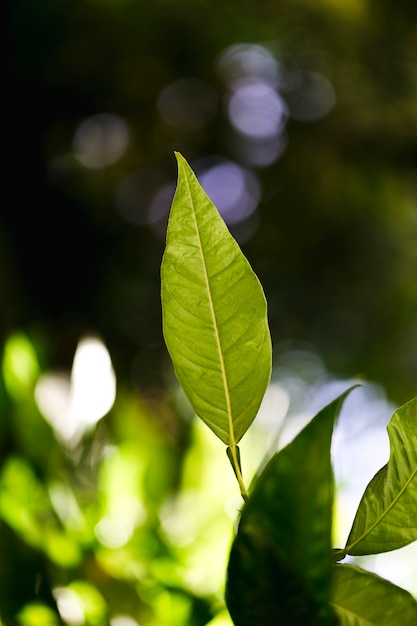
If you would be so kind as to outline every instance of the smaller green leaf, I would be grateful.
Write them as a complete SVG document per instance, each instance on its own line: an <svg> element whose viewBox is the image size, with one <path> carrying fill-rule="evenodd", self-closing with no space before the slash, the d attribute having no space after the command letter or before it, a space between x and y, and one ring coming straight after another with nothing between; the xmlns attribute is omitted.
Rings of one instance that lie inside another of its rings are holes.
<svg viewBox="0 0 417 626"><path fill-rule="evenodd" d="M249 498L243 509L236 537L232 546L229 563L226 595L227 605L236 626L333 626L335 619L329 605L332 566L331 557L331 544L333 481L330 454L331 438L334 424L347 392L322 410L288 446L273 456L257 479Z"/></svg>
<svg viewBox="0 0 417 626"><path fill-rule="evenodd" d="M331 604L340 620L340 626L417 626L417 602L407 591L374 574L351 565L335 565L334 570L331 598Z"/></svg>
<svg viewBox="0 0 417 626"><path fill-rule="evenodd" d="M388 464L381 469L368 484L360 503L344 550L344 554L361 555L384 552L397 549L417 540L417 396L395 412L387 427L390 443L390 458Z"/></svg>

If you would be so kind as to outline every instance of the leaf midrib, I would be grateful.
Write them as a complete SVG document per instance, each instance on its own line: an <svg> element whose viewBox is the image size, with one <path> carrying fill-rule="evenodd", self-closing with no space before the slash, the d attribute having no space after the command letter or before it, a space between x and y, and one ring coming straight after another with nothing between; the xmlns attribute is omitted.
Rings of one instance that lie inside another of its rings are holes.
<svg viewBox="0 0 417 626"><path fill-rule="evenodd" d="M362 624L368 624L371 626L378 626L378 623L374 621L371 621L365 617L364 617L356 612L349 609L335 602L328 603L341 613L346 613L349 615L353 616L353 618L360 620L361 625Z"/></svg>
<svg viewBox="0 0 417 626"><path fill-rule="evenodd" d="M229 445L232 449L236 445L233 428L232 411L227 374L225 365L215 309L212 296L207 268L199 229L191 190L188 179L186 177L186 185L188 193L190 205L192 208L192 213L202 261L204 276L213 326L219 361L225 397L227 415L229 432Z"/></svg>

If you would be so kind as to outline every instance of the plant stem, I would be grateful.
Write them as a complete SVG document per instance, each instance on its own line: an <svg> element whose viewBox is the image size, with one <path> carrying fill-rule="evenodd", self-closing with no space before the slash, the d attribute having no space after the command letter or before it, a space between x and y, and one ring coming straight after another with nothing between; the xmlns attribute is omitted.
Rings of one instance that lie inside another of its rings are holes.
<svg viewBox="0 0 417 626"><path fill-rule="evenodd" d="M239 449L237 445L233 445L227 448L227 455L230 461L239 485L241 494L244 501L247 502L249 497L243 478L241 470L240 455Z"/></svg>

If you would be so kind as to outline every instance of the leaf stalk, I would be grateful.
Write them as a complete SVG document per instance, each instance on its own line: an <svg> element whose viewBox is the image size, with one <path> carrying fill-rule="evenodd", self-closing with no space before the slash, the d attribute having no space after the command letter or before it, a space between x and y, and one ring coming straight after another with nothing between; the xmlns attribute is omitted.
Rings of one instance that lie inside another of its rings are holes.
<svg viewBox="0 0 417 626"><path fill-rule="evenodd" d="M238 445L233 445L228 447L227 447L226 451L239 485L241 494L244 501L247 502L249 497L243 478L241 467L240 455L240 451Z"/></svg>

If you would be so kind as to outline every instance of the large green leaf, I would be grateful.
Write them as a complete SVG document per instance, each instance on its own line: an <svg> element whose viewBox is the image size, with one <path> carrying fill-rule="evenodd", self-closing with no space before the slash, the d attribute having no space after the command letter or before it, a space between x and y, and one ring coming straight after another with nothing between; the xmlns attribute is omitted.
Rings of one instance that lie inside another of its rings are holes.
<svg viewBox="0 0 417 626"><path fill-rule="evenodd" d="M388 464L377 473L368 485L360 502L346 546L342 552L345 554L358 555L370 554L394 550L417 540L417 396L395 412L387 427L390 443L390 458Z"/></svg>
<svg viewBox="0 0 417 626"><path fill-rule="evenodd" d="M351 565L335 565L334 572L331 597L331 604L340 619L340 626L417 626L417 602L409 593L376 575Z"/></svg>
<svg viewBox="0 0 417 626"><path fill-rule="evenodd" d="M179 171L177 189L173 200L167 232L166 247L161 268L163 328L166 344L174 365L176 375L197 414L223 442L233 449L253 421L270 379L272 353L265 297L260 283L214 205L202 189L190 167L182 156L176 152Z"/></svg>
<svg viewBox="0 0 417 626"><path fill-rule="evenodd" d="M330 556L331 548L333 481L330 454L331 434L346 393L322 410L288 446L272 457L256 481L249 498L243 509L236 537L233 543L229 561L226 594L227 605L236 626L325 626L337 623L329 605L332 565Z"/></svg>

